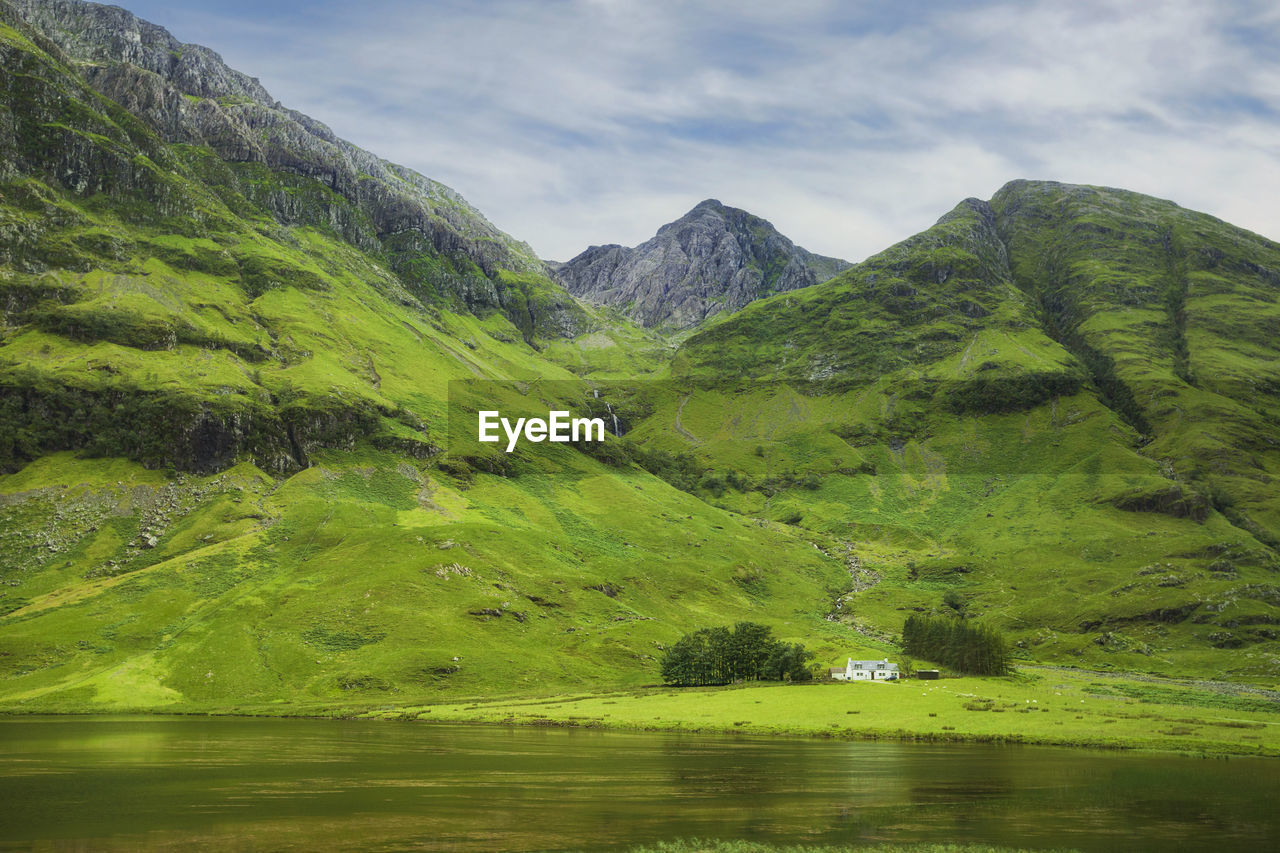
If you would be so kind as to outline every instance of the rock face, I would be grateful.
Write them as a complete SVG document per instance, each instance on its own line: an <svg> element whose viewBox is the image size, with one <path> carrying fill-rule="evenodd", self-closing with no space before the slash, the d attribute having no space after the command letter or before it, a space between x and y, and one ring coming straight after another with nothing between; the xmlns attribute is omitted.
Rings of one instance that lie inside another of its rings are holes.
<svg viewBox="0 0 1280 853"><path fill-rule="evenodd" d="M548 271L529 246L500 231L454 190L404 167L383 160L339 138L323 124L274 100L257 80L227 66L216 52L201 46L181 43L163 28L140 19L121 8L69 0L0 0L0 22L8 23L72 66L90 86L147 124L164 142L207 147L230 167L231 188L267 211L281 224L329 228L361 250L382 255L418 297L428 301L442 299L479 311L497 309L520 315L518 326L529 321L525 299L506 293L499 271L545 276ZM582 313L566 298L532 321L545 334L573 333ZM11 160L19 173L42 172L39 152ZM87 181L121 171L89 164ZM64 164L62 175L77 173Z"/></svg>
<svg viewBox="0 0 1280 853"><path fill-rule="evenodd" d="M735 310L773 293L797 289L823 281L849 266L848 262L811 253L793 244L767 221L709 198L683 217L660 228L654 238L632 249L616 245L594 246L553 270L555 276L573 294L594 303L616 307L646 327L692 328L716 313Z"/></svg>

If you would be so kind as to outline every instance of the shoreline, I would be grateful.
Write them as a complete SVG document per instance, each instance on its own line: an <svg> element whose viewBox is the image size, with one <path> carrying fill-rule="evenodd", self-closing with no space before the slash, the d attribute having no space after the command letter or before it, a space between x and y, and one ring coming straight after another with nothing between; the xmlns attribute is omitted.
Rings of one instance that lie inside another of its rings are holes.
<svg viewBox="0 0 1280 853"><path fill-rule="evenodd" d="M314 702L157 707L18 707L0 704L0 719L31 717L215 717L415 721L521 727L725 735L829 741L893 741L907 743L1021 745L1093 750L1167 753L1198 757L1280 757L1280 703L1245 684L1227 694L1191 683L1156 683L1110 673L1042 668L1003 678L962 678L877 684L757 683L697 688L653 686L539 695L476 696L446 700Z"/></svg>
<svg viewBox="0 0 1280 853"><path fill-rule="evenodd" d="M808 740L818 742L896 742L900 743L1048 747L1109 753L1162 754L1204 759L1256 758L1263 759L1280 759L1280 748L1264 748L1260 751L1235 750L1226 744L1178 743L1156 745L1133 740L1087 741L1054 740L1015 733L1000 735L961 733L940 734L908 730L849 729L841 731L765 730L729 727L671 725L661 726L573 720L463 717L435 718L407 714L400 710L355 711L335 709L331 712L297 713L272 713L250 710L162 710L77 711L17 710L0 708L0 721L42 718L61 719L83 718L98 721L130 721L203 718L254 720L303 720L383 723L392 722L516 729L544 728L641 734L684 734L730 736L766 740Z"/></svg>
<svg viewBox="0 0 1280 853"><path fill-rule="evenodd" d="M1191 758L1249 758L1272 759L1280 758L1280 748L1266 747L1254 751L1233 748L1230 744L1199 742L1180 744L1175 741L1155 743L1132 740L1075 741L1063 739L1039 738L1019 733L996 735L961 733L936 733L906 730L853 729L833 732L796 730L790 731L675 725L664 726L540 719L429 718L389 712L338 717L308 717L314 719L363 719L378 721L423 723L439 725L463 725L505 728L551 728L645 734L686 734L735 736L761 739L806 740L821 742L896 742L900 743L1047 747L1112 753L1133 753L1175 755ZM251 716L247 715L209 715L214 716Z"/></svg>
<svg viewBox="0 0 1280 853"><path fill-rule="evenodd" d="M823 740L888 740L923 743L974 743L1035 745L1115 751L1140 750L1203 756L1280 757L1280 703L1247 691L1228 695L1191 684L1154 684L1134 679L1105 678L1089 671L1068 672L1044 669L1002 678L962 678L877 684L797 684L759 683L709 688L654 688L544 697L474 699L470 701L390 708L365 714L395 719L493 723L509 725L667 732L738 734Z"/></svg>
<svg viewBox="0 0 1280 853"><path fill-rule="evenodd" d="M736 736L766 740L809 740L819 742L896 742L900 743L1047 747L1112 753L1133 753L1175 755L1191 758L1280 758L1280 749L1262 752L1197 750L1164 746L1154 746L1128 742L1087 742L1032 739L1020 734L997 736L954 734L943 736L906 730L850 730L836 733L795 731L762 731L738 728L636 726L549 720L428 719L423 717L405 717L390 715L345 717L341 719L367 719L377 721L424 723L438 725L461 725L519 729L528 728L552 728L639 734L656 733Z"/></svg>

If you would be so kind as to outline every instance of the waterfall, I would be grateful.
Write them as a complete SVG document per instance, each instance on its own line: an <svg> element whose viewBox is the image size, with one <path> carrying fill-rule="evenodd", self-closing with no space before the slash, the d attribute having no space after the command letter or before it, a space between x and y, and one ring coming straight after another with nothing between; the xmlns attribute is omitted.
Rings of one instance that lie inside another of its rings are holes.
<svg viewBox="0 0 1280 853"><path fill-rule="evenodd" d="M616 437L620 437L620 433L619 429L617 416L612 411L611 404L606 400L606 407L607 411L611 416L613 423L613 432Z"/></svg>

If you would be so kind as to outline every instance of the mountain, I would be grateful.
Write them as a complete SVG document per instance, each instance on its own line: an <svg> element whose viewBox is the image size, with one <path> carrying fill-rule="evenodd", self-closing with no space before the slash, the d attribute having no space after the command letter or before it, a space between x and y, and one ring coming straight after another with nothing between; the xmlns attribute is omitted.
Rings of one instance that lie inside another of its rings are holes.
<svg viewBox="0 0 1280 853"><path fill-rule="evenodd" d="M930 228L824 281L758 298L673 342L568 294L533 257L444 187L326 137L319 125L277 104L211 55L109 6L0 1L0 616L0 708L11 710L337 711L486 695L652 684L663 648L691 629L751 619L815 651L818 663L895 655L906 615L949 613L1006 631L1018 660L1274 683L1280 672L1280 245L1168 201L1115 189L1024 180L958 205ZM524 444L511 453L467 439L477 409L516 414L571 408L605 417L612 433L604 443ZM688 234L722 234L713 221L761 221L706 203Z"/></svg>
<svg viewBox="0 0 1280 853"><path fill-rule="evenodd" d="M803 288L827 279L848 266L846 261L813 254L793 244L767 221L709 198L679 219L661 227L653 238L634 248L612 245L591 247L573 259L554 268L554 275L571 293L595 304L613 306L645 327L692 328L713 315L734 311L769 294Z"/></svg>
<svg viewBox="0 0 1280 853"><path fill-rule="evenodd" d="M679 358L689 376L782 380L827 390L864 387L893 374L908 376L918 399L931 401L933 409L976 415L1023 410L1042 401L1088 389L1105 406L1143 455L1159 461L1168 478L1217 497L1245 530L1271 544L1280 544L1280 510L1270 478L1279 473L1280 349L1280 244L1175 204L1122 190L1015 180L988 201L967 199L929 230L883 252L816 289L763 302L687 340Z"/></svg>
<svg viewBox="0 0 1280 853"><path fill-rule="evenodd" d="M162 191L153 177L129 158L157 154L156 166L180 169L185 178L205 183L234 216L262 213L281 225L326 229L355 248L378 255L405 285L399 299L451 303L475 311L501 309L528 335L571 335L585 320L576 305L545 285L546 269L529 247L498 230L456 192L413 171L378 158L337 137L326 125L277 103L257 81L229 67L209 48L181 43L164 30L117 7L67 0L5 0L2 19L55 57L53 64L37 61L32 52L9 45L6 58L13 61L8 96L34 108L16 111L19 124L9 142L22 144L13 159L20 172L51 175L82 192L150 194L149 202L175 206L174 213L199 211L201 203L171 185ZM162 150L138 136L136 122L168 146ZM97 133L117 144L116 148L90 145L86 135ZM251 269L244 274L270 280L270 271ZM132 121L114 122L123 109Z"/></svg>
<svg viewBox="0 0 1280 853"><path fill-rule="evenodd" d="M1033 656L1175 672L1209 660L1213 649L1238 649L1211 664L1219 673L1268 677L1275 671L1280 605L1280 489L1280 244L1167 201L1109 188L1014 180L987 201L968 198L929 229L851 268L825 284L763 300L686 339L672 366L678 380L633 438L697 455L723 506L862 539L862 560L879 574L878 582L846 598L842 613L865 624L893 624L896 612L938 609L946 592L969 614L1007 626Z"/></svg>

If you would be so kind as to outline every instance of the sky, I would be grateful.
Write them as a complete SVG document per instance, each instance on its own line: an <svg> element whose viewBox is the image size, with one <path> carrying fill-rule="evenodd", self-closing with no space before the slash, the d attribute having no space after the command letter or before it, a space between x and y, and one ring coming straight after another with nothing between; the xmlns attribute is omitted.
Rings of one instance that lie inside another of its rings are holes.
<svg viewBox="0 0 1280 853"><path fill-rule="evenodd" d="M580 0L366 0L361 2L115 0L182 39L214 48L231 66L260 79L274 98L327 124L354 144L453 187L503 230L530 243L542 258L564 261L593 244L636 245L707 197L753 212L811 251L857 261L926 228L965 197L990 198L1007 180L1026 178L1116 186L1166 198L1280 240L1280 5L1269 0L952 2Z"/></svg>

